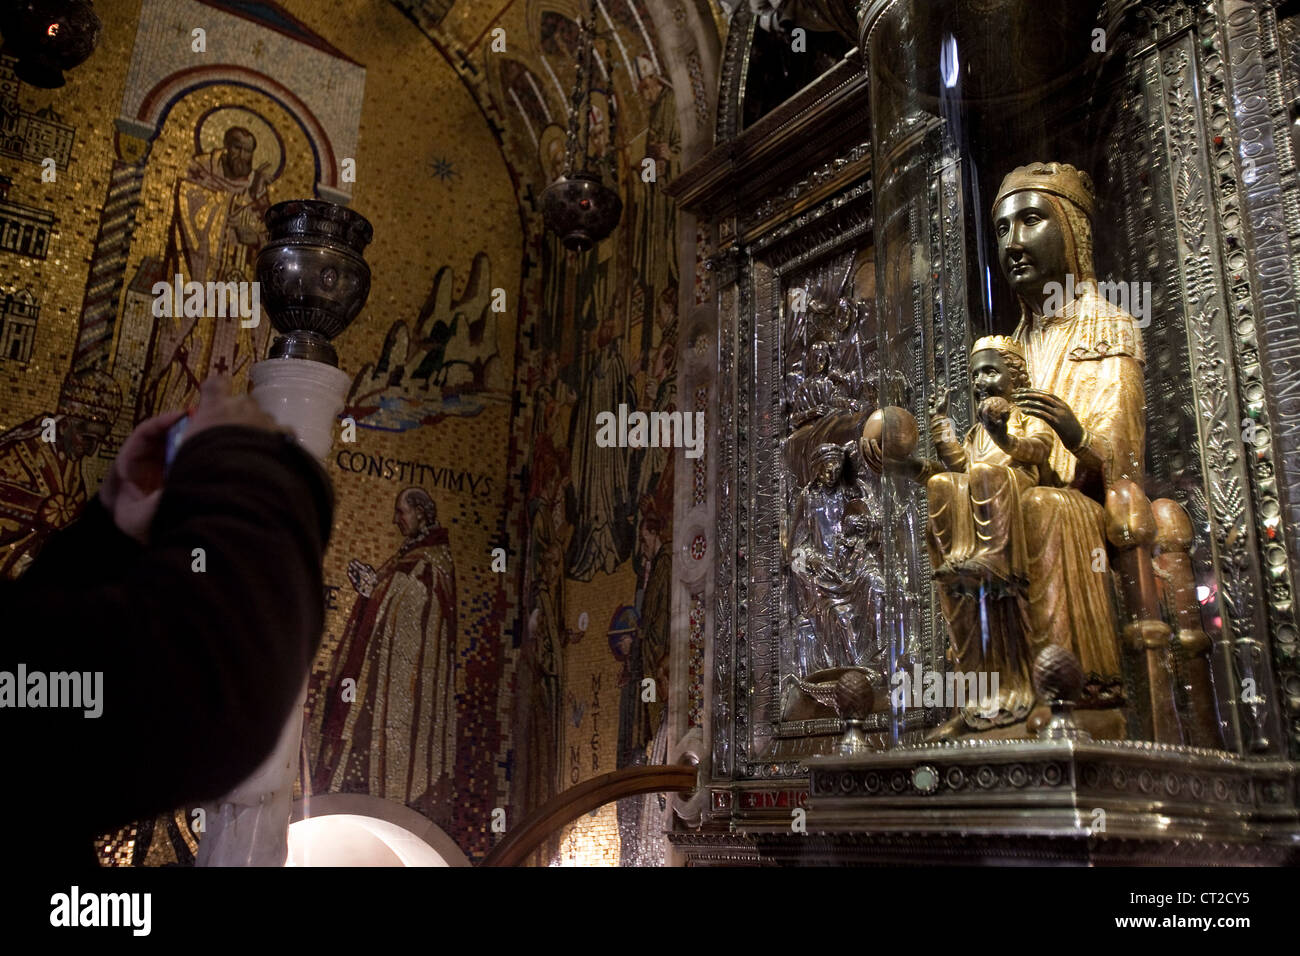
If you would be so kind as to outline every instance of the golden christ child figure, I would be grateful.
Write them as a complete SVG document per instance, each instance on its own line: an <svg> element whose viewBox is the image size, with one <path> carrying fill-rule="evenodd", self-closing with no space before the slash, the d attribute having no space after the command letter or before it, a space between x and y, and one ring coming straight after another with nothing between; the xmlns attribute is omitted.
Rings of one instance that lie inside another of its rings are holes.
<svg viewBox="0 0 1300 956"><path fill-rule="evenodd" d="M1028 559L1020 502L1021 493L1037 485L1057 483L1048 462L1056 437L1047 423L1021 412L1008 398L1030 381L1021 344L1006 336L991 336L977 340L972 350L970 368L977 420L960 443L952 419L947 416L947 393L931 402L929 427L939 462L912 457L890 465L926 484L929 504L928 551L940 595L940 607L950 632L953 667L964 674L985 675L979 699L959 701L956 714L931 736L948 736L1006 726L1026 720L1034 704L1029 646L1028 591Z"/></svg>

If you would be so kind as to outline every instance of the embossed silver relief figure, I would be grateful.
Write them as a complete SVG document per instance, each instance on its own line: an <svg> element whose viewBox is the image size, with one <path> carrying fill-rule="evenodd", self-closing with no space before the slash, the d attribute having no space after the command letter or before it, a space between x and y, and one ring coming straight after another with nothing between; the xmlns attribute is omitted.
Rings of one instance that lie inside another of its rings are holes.
<svg viewBox="0 0 1300 956"><path fill-rule="evenodd" d="M847 395L847 388L855 385L856 373L844 374L831 369L831 345L824 341L817 341L810 345L802 379L796 372L787 375L790 399L792 423L797 427L828 414L837 409L859 410L861 403Z"/></svg>
<svg viewBox="0 0 1300 956"><path fill-rule="evenodd" d="M851 431L875 408L867 384L871 379L860 338L871 306L851 298L814 295L809 285L788 290L783 379L788 434L783 447L789 510L782 532L788 614L782 660L785 681L833 668L874 666L881 657L878 622L883 593L880 512L878 478L862 463ZM876 664L875 682L883 682L883 673Z"/></svg>
<svg viewBox="0 0 1300 956"><path fill-rule="evenodd" d="M865 664L878 658L875 621L882 593L879 505L873 486L850 476L855 470L849 456L852 447L828 443L815 448L812 480L798 493L786 549L798 614L795 635L796 655L801 675L832 667Z"/></svg>

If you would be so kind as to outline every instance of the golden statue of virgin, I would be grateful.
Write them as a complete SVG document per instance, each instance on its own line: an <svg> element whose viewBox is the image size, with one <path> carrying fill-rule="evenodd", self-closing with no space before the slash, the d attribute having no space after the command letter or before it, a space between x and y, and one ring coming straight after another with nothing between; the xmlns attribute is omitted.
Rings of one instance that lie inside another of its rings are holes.
<svg viewBox="0 0 1300 956"><path fill-rule="evenodd" d="M1184 732L1174 699L1170 627L1162 618L1152 547L1163 532L1166 551L1185 550L1190 535L1177 532L1182 509L1172 501L1149 502L1142 490L1145 430L1142 341L1138 323L1126 309L1108 300L1097 282L1091 253L1095 192L1088 174L1062 163L1037 163L1014 170L1003 182L992 208L1000 263L1021 308L1014 336L979 340L970 368L979 406L978 422L961 445L940 406L931 407L932 440L941 462L916 457L915 424L903 409L884 409L864 426L861 442L864 461L926 482L931 511L927 543L956 666L977 666L1000 674L997 714L960 712L938 732L942 736L979 730L1001 736L1036 732L1046 707L1019 724L1025 709L1026 667L1048 647L1070 652L1084 675L1078 718L1093 737L1122 738L1128 736L1119 640L1145 657L1148 705L1137 712L1143 736L1164 743L1183 743ZM1174 601L1185 651L1202 666L1207 641L1201 637L1184 586ZM1192 730L1198 739L1215 740L1208 678L1201 674ZM1117 587L1124 597L1122 629L1112 594Z"/></svg>
<svg viewBox="0 0 1300 956"><path fill-rule="evenodd" d="M1107 532L1121 544L1128 535L1130 501L1146 502L1141 493L1145 434L1142 339L1134 317L1099 294L1092 256L1092 219L1096 194L1088 174L1062 163L1038 163L1013 170L1004 180L992 207L1000 264L1021 306L1020 322L1013 336L1023 347L1031 385L1015 392L1011 400L1020 410L1049 424L1058 438L1047 461L1060 487L1034 487L1022 493L1020 504L1028 554L1031 655L1050 643L1074 652L1087 678L1081 707L1108 707L1122 703L1119 653L1107 552Z"/></svg>

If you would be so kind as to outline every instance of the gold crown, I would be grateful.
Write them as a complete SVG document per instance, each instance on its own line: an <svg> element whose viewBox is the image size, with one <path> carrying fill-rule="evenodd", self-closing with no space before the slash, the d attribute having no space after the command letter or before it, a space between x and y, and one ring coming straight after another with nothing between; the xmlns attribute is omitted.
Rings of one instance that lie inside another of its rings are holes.
<svg viewBox="0 0 1300 956"><path fill-rule="evenodd" d="M1022 344L1011 337L1000 335L982 337L976 340L971 350L971 355L983 350L992 350L1012 354L1019 358L1021 362L1025 362L1025 355Z"/></svg>
<svg viewBox="0 0 1300 956"><path fill-rule="evenodd" d="M1096 205L1096 191L1090 175L1071 165L1055 162L1043 163L1039 162L1016 168L1004 178L993 204L993 210L1008 196L1014 193L1029 190L1045 192L1067 199L1082 209L1090 219L1094 214Z"/></svg>

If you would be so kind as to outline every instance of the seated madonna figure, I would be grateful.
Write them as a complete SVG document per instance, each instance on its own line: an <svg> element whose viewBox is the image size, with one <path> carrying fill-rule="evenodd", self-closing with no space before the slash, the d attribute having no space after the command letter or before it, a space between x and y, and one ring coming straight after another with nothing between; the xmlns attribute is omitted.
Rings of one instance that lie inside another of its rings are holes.
<svg viewBox="0 0 1300 956"><path fill-rule="evenodd" d="M1011 171L1002 184L992 207L1000 264L1020 303L1021 317L1013 337L1023 346L1032 387L1015 391L1011 400L1025 413L1045 421L1059 436L1047 460L1061 487L1034 487L1021 495L1021 515L1028 551L1031 656L1050 642L1074 652L1087 678L1082 708L1111 708L1123 705L1118 643L1106 545L1108 524L1118 544L1126 537L1124 505L1141 498L1145 434L1142 340L1133 317L1098 294L1092 254L1093 185L1087 174L1062 163L1037 163ZM1124 736L1122 714L1117 710L1093 725L1094 736Z"/></svg>

